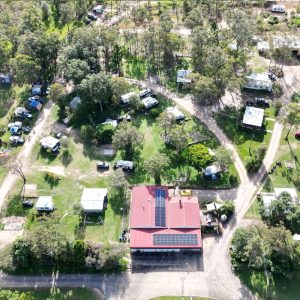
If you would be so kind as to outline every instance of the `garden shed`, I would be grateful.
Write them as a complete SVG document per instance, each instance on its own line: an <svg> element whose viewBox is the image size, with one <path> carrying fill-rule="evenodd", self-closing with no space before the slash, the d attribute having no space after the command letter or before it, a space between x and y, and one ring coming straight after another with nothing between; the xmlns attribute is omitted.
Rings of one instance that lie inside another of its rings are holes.
<svg viewBox="0 0 300 300"><path fill-rule="evenodd" d="M35 206L36 210L40 212L49 212L54 211L55 208L53 203L52 196L40 196L37 201L36 205Z"/></svg>
<svg viewBox="0 0 300 300"><path fill-rule="evenodd" d="M107 197L108 189L104 188L84 188L83 191L81 199L81 204L85 213L101 213L103 210L107 201Z"/></svg>
<svg viewBox="0 0 300 300"><path fill-rule="evenodd" d="M250 106L247 106L245 110L245 111L242 122L243 126L252 129L261 129L263 124L264 116L264 109Z"/></svg>

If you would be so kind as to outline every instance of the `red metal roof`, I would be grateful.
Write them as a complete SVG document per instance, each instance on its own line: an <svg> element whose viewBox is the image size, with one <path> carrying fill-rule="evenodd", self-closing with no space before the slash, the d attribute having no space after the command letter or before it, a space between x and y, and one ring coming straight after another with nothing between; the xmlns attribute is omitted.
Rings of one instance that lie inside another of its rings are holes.
<svg viewBox="0 0 300 300"><path fill-rule="evenodd" d="M202 248L201 234L200 230L201 226L200 221L200 211L197 197L173 197L168 195L168 188L161 186L138 186L132 188L130 223L130 248ZM153 234L197 234L198 245L194 246L188 245L160 245L162 246L153 245ZM155 226L155 197L156 189L164 190L166 193L166 200L165 204L166 214L166 226L163 228Z"/></svg>

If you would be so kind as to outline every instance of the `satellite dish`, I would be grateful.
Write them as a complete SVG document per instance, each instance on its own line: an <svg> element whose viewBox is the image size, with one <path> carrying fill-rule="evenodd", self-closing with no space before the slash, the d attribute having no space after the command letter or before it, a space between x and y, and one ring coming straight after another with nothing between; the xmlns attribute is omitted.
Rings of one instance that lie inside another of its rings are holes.
<svg viewBox="0 0 300 300"><path fill-rule="evenodd" d="M224 214L222 215L221 216L221 222L225 222L227 220L227 216Z"/></svg>

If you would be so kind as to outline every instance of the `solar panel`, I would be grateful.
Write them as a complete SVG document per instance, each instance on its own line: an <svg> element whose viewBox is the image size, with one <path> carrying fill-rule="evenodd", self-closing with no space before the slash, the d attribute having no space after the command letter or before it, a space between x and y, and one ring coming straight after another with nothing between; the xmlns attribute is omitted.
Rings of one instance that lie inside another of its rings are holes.
<svg viewBox="0 0 300 300"><path fill-rule="evenodd" d="M166 194L165 190L160 189L156 189L155 208L155 226L164 227L166 226L166 215L165 200Z"/></svg>
<svg viewBox="0 0 300 300"><path fill-rule="evenodd" d="M153 234L153 245L172 245L181 246L183 245L194 246L198 245L198 239L197 234Z"/></svg>

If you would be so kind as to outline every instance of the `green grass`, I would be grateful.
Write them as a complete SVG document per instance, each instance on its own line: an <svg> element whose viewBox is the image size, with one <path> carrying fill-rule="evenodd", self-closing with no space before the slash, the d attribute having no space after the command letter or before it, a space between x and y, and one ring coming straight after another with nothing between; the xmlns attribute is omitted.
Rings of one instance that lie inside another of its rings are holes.
<svg viewBox="0 0 300 300"><path fill-rule="evenodd" d="M4 290L0 291L0 296L2 300L12 300L16 299L29 300L66 300L70 299L75 300L83 300L81 299L92 300L101 299L101 296L96 294L93 290L85 288L76 288L72 289L62 288L54 288L50 289L40 289L30 290L26 289L14 290Z"/></svg>
<svg viewBox="0 0 300 300"><path fill-rule="evenodd" d="M271 134L263 131L259 131L248 129L238 126L237 121L240 116L240 112L235 110L229 109L226 112L232 116L234 116L234 118L220 114L216 116L216 120L218 124L223 131L227 136L235 145L239 155L243 162L245 163L247 158L250 156L251 151L263 144L268 146L271 138ZM275 123L271 121L267 121L267 129L272 130Z"/></svg>
<svg viewBox="0 0 300 300"><path fill-rule="evenodd" d="M252 203L250 207L244 217L246 219L252 219L261 220L261 217L259 212L260 204L256 198Z"/></svg>
<svg viewBox="0 0 300 300"><path fill-rule="evenodd" d="M287 278L279 275L275 275L271 276L268 281L263 272L257 272L245 270L237 273L243 284L247 286L258 299L263 300L267 300L271 299L278 300L288 300L299 299L300 289L299 280L300 282L300 271L290 273L291 278Z"/></svg>

